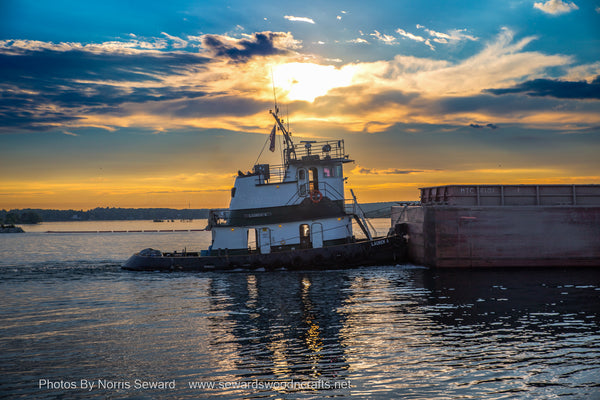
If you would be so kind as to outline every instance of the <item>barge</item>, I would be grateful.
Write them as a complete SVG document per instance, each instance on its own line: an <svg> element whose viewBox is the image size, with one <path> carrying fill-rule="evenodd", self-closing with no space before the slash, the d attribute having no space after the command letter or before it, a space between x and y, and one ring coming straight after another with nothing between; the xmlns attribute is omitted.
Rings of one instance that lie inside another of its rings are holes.
<svg viewBox="0 0 600 400"><path fill-rule="evenodd" d="M600 185L447 185L421 188L421 205L416 207L392 207L392 225L402 225L409 236L408 257L412 263L439 268L454 267L600 267Z"/></svg>
<svg viewBox="0 0 600 400"><path fill-rule="evenodd" d="M131 256L123 267L128 270L195 271L247 269L327 269L402 263L406 261L406 237L400 226L386 236L374 237L353 192L350 200L345 199L345 179L342 166L353 161L345 151L343 140L293 142L291 134L285 126L275 106L275 111L270 111L275 123L269 136L269 150L274 151L276 133L281 132L284 144L281 165L257 164L247 173L239 171L232 189L229 209L210 209L207 230L211 230L212 242L208 249L197 252L165 252L153 249L145 249ZM357 241L353 233L353 221L362 231L366 239Z"/></svg>

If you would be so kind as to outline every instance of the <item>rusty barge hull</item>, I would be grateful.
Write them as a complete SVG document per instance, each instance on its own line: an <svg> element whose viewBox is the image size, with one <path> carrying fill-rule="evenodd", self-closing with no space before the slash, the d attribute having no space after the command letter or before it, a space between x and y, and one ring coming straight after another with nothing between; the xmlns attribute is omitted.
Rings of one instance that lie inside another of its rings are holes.
<svg viewBox="0 0 600 400"><path fill-rule="evenodd" d="M408 246L408 258L415 263L435 267L600 267L600 185L454 185L421 189L421 207L394 207L392 213L392 224L405 224L409 235Z"/></svg>

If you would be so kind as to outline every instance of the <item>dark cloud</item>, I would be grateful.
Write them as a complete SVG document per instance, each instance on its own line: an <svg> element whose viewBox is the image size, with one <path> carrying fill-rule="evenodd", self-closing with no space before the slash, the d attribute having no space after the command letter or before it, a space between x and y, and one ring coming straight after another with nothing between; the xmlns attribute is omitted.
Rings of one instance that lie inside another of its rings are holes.
<svg viewBox="0 0 600 400"><path fill-rule="evenodd" d="M386 90L375 94L371 93L372 89L367 86L354 85L349 87L333 89L323 96L316 98L313 104L306 103L305 108L310 108L310 112L318 115L345 114L354 116L365 115L375 110L393 109L397 105L405 106L409 116L419 117L425 115L444 116L467 113L480 113L490 116L490 121L495 118L541 112L545 112L558 108L566 112L594 112L598 109L596 102L584 102L574 99L567 101L553 97L537 97L527 96L520 93L512 93L500 96L489 93L482 93L466 96L427 97L416 93L409 93L398 90ZM498 124L482 124L481 128L499 129ZM357 107L357 99L360 99L360 107ZM479 128L475 122L473 128ZM303 106L295 106L294 110Z"/></svg>
<svg viewBox="0 0 600 400"><path fill-rule="evenodd" d="M0 53L0 109L1 131L50 129L59 124L77 120L85 113L105 114L110 113L119 114L122 103L141 103L151 101L197 98L205 95L200 87L161 87L161 76L182 74L187 71L203 69L207 59L192 53L153 52L117 53L84 51L79 49L67 50L45 50L27 50ZM138 87L120 86L121 82L146 83Z"/></svg>
<svg viewBox="0 0 600 400"><path fill-rule="evenodd" d="M407 105L420 96L416 93L407 93L400 90L386 90L375 94L371 93L372 89L368 86L364 85L352 85L352 86L336 88L329 91L326 95L316 98L312 106L308 102L305 107L310 108L311 112L319 115L342 114L356 115L362 113L366 113L378 110L383 110L398 104ZM356 107L357 99L360 99L360 108Z"/></svg>
<svg viewBox="0 0 600 400"><path fill-rule="evenodd" d="M473 128L479 128L477 129L484 128L496 129L499 127L496 125L491 123L485 124L487 125L483 125L472 123L469 126Z"/></svg>
<svg viewBox="0 0 600 400"><path fill-rule="evenodd" d="M288 36L288 34L277 32L261 32L254 33L251 39L241 39L234 42L219 35L203 35L202 42L203 47L219 57L226 57L234 61L245 61L255 56L265 56L286 54L290 51L284 48L278 47L278 41Z"/></svg>
<svg viewBox="0 0 600 400"><path fill-rule="evenodd" d="M263 102L238 96L232 96L222 95L216 96L212 95L207 97L202 97L179 99L166 103L158 103L145 105L146 109L153 114L158 115L172 115L178 117L191 117L193 116L200 117L230 115L243 116L253 115L261 111L267 110L272 104L269 102Z"/></svg>
<svg viewBox="0 0 600 400"><path fill-rule="evenodd" d="M590 83L583 81L566 81L546 79L537 79L524 82L517 85L511 88L493 89L488 89L484 91L496 95L501 95L515 93L524 93L530 96L547 96L564 99L600 99L600 74Z"/></svg>
<svg viewBox="0 0 600 400"><path fill-rule="evenodd" d="M438 99L431 99L421 98L411 102L411 106L429 114L440 115L446 115L466 113L481 113L486 115L490 121L501 117L515 117L519 120L523 115L539 113L547 113L553 110L561 110L561 112L580 113L597 113L598 105L597 101L582 101L582 99L560 99L553 97L530 96L519 93L511 93L500 96L487 93L470 96L458 97L449 97Z"/></svg>
<svg viewBox="0 0 600 400"><path fill-rule="evenodd" d="M63 112L43 111L30 111L26 109L20 109L14 105L6 106L4 101L0 99L0 132L5 131L19 130L38 131L43 131L54 127L58 124L72 122L81 119L80 117L69 115Z"/></svg>
<svg viewBox="0 0 600 400"><path fill-rule="evenodd" d="M8 81L16 83L26 83L32 79L44 79L49 81L83 79L122 81L158 81L157 74L178 74L206 63L208 59L192 53L156 52L117 53L101 52L93 52L74 49L65 51L49 50L28 50L17 53L0 53L0 69L4 82Z"/></svg>

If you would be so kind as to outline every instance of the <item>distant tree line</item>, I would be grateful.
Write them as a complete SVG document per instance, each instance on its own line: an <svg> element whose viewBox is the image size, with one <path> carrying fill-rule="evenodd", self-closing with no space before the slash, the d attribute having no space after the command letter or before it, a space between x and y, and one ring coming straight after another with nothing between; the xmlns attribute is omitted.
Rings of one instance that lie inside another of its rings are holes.
<svg viewBox="0 0 600 400"><path fill-rule="evenodd" d="M180 209L158 208L119 208L109 207L103 208L99 207L87 211L81 210L26 209L0 210L0 222L7 224L23 224L38 223L42 221L50 222L63 221L87 221L110 220L156 220L207 219L209 213L209 209ZM405 204L412 202L381 202L379 203L364 203L360 205L368 218L389 218L392 205Z"/></svg>
<svg viewBox="0 0 600 400"><path fill-rule="evenodd" d="M110 220L150 220L159 219L163 220L198 219L204 219L208 218L208 209L184 209L154 208L107 208L95 208L87 211L81 210L26 209L0 210L0 220L5 224L19 224L38 223L42 221L52 222L61 221L87 221Z"/></svg>
<svg viewBox="0 0 600 400"><path fill-rule="evenodd" d="M42 221L42 217L38 213L31 211L24 211L14 210L8 211L2 210L2 213L0 213L0 221L3 225L26 224L36 224Z"/></svg>

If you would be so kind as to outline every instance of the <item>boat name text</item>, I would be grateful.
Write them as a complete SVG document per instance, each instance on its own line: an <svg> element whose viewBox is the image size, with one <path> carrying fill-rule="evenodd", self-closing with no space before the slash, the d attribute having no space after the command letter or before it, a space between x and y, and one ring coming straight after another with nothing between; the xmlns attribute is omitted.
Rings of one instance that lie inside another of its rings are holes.
<svg viewBox="0 0 600 400"><path fill-rule="evenodd" d="M375 241L371 242L371 247L383 245L388 243L388 239L382 239Z"/></svg>
<svg viewBox="0 0 600 400"><path fill-rule="evenodd" d="M251 218L268 217L272 215L272 213L270 212L263 212L259 213L256 213L244 214L244 217L247 218Z"/></svg>

